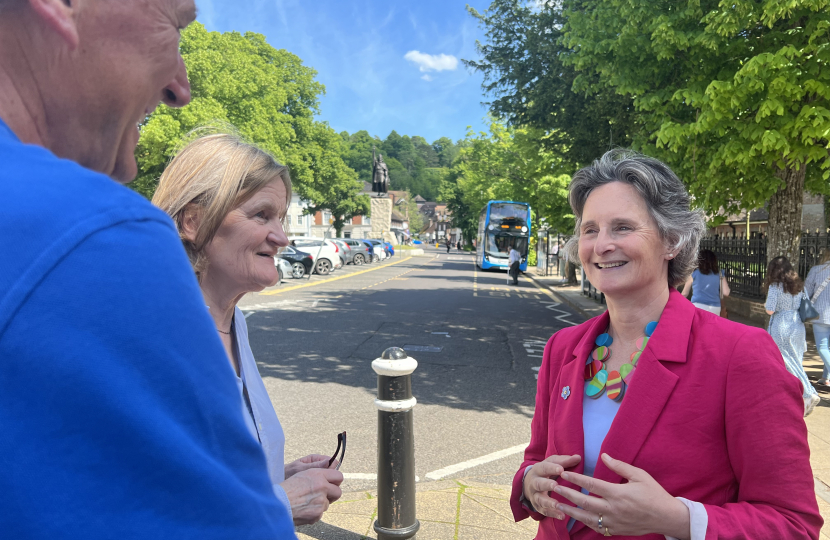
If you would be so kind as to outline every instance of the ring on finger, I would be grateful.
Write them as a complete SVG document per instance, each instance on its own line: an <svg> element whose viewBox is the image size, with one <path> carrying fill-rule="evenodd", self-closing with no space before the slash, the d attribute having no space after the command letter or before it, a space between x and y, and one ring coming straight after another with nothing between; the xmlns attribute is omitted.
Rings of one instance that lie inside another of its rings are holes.
<svg viewBox="0 0 830 540"><path fill-rule="evenodd" d="M604 527L603 522L603 517L601 513L598 516L598 528L600 532L601 532Z"/></svg>

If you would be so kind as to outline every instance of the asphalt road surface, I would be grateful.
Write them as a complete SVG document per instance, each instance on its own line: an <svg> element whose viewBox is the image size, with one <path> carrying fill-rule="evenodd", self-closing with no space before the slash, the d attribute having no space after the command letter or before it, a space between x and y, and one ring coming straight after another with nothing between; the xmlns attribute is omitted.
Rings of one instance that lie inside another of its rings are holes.
<svg viewBox="0 0 830 540"><path fill-rule="evenodd" d="M243 298L239 305L246 315L252 349L286 436L286 462L311 453L330 454L335 450L338 432L348 431L348 445L342 470L346 477L344 492L374 488L377 458L377 411L374 404L377 380L370 363L389 347L404 347L420 365L413 375L415 433L416 475L421 483L446 478L465 478L502 485L509 484L522 459L522 450L529 441L537 372L546 340L558 329L581 322L581 318L522 276L519 286L508 285L506 272L483 272L476 269L472 254L428 248L426 256L397 256L385 263L346 267L326 277L313 276L311 280L287 280L278 286Z"/></svg>

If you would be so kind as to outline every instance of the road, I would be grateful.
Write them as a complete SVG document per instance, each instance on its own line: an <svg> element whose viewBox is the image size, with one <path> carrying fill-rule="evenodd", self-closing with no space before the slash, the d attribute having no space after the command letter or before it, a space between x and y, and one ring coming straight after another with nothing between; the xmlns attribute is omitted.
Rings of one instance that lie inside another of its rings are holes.
<svg viewBox="0 0 830 540"><path fill-rule="evenodd" d="M420 365L413 376L413 392L418 402L415 410L416 472L420 483L449 478L464 478L501 485L509 484L521 461L521 451L529 440L535 393L535 379L545 341L557 330L582 320L525 278L516 287L507 284L506 273L477 271L470 254L428 248L426 256L396 257L388 262L358 267L349 266L327 277L313 276L312 280L289 280L276 287L245 297L239 304L246 315L252 349L286 435L286 461L311 453L331 454L336 446L336 433L347 430L348 446L342 470L345 474L344 492L371 489L375 486L377 436L376 377L369 364L390 346L406 347Z"/></svg>

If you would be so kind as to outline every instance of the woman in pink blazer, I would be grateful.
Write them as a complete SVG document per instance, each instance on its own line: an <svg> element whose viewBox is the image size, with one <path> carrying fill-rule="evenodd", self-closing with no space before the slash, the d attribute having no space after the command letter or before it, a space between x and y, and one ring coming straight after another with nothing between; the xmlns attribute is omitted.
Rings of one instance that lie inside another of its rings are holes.
<svg viewBox="0 0 830 540"><path fill-rule="evenodd" d="M569 248L579 258L590 282L606 294L608 312L581 325L557 332L548 342L539 376L531 442L514 480L511 505L516 521L530 517L539 521L538 539L585 539L606 536L704 540L723 539L767 540L818 538L822 522L816 502L799 381L787 372L778 349L765 331L729 321L695 307L675 290L697 264L698 243L705 226L700 212L690 210L690 199L679 179L662 162L634 154L614 151L576 174L571 185L570 201L576 217L576 233Z"/></svg>

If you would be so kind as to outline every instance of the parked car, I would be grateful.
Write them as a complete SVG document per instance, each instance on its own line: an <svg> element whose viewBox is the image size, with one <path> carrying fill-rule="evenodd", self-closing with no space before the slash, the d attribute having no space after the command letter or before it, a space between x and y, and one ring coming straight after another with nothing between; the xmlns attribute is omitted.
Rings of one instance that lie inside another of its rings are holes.
<svg viewBox="0 0 830 540"><path fill-rule="evenodd" d="M298 249L314 255L315 263L314 271L321 275L326 275L338 268L342 267L342 263L339 255L340 248L329 239L324 239L304 237L291 238L293 246Z"/></svg>
<svg viewBox="0 0 830 540"><path fill-rule="evenodd" d="M332 239L331 241L335 244L340 248L339 255L343 265L349 264L353 262L354 253L352 251L349 245L345 243L344 239Z"/></svg>
<svg viewBox="0 0 830 540"><path fill-rule="evenodd" d="M292 276L293 270L291 263L284 259L277 256L274 257L276 267L278 271L279 279L278 284L282 282L287 276Z"/></svg>
<svg viewBox="0 0 830 540"><path fill-rule="evenodd" d="M375 254L375 246L370 240L366 239L359 240L366 245L369 250L369 262L380 262L380 256Z"/></svg>
<svg viewBox="0 0 830 540"><path fill-rule="evenodd" d="M290 246L286 247L276 256L289 262L292 268L291 277L298 279L311 272L314 265L312 255L308 253L298 250Z"/></svg>
<svg viewBox="0 0 830 540"><path fill-rule="evenodd" d="M388 242L384 242L384 246L386 250L390 257L395 255L395 251L393 246L392 244Z"/></svg>
<svg viewBox="0 0 830 540"><path fill-rule="evenodd" d="M348 238L341 240L350 247L352 255L352 263L358 266L372 261L371 248L361 240Z"/></svg>
<svg viewBox="0 0 830 540"><path fill-rule="evenodd" d="M374 253L379 257L375 260L385 260L389 256L385 249L382 241L374 239L365 240L372 243Z"/></svg>

